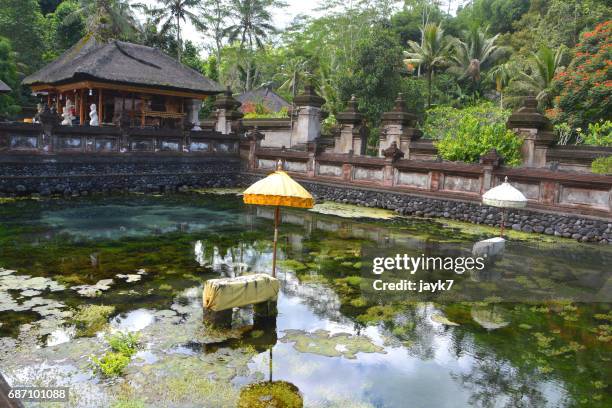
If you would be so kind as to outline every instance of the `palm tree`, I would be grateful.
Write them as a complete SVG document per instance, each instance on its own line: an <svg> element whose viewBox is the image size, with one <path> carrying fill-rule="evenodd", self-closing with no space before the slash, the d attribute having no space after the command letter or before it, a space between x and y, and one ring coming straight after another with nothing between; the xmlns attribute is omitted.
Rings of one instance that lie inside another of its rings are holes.
<svg viewBox="0 0 612 408"><path fill-rule="evenodd" d="M511 63L507 62L503 64L497 65L487 72L487 79L494 83L496 91L500 94L500 108L503 109L504 96L504 92L506 88L515 75L515 67Z"/></svg>
<svg viewBox="0 0 612 408"><path fill-rule="evenodd" d="M564 53L564 49L561 47L555 52L547 46L542 46L537 53L532 53L532 64L531 75L524 72L519 72L517 80L520 86L534 93L542 105L549 106L551 97L552 83L557 72L563 69L561 65Z"/></svg>
<svg viewBox="0 0 612 408"><path fill-rule="evenodd" d="M464 32L464 40L459 40L455 41L455 53L453 57L453 61L456 65L453 69L458 72L462 78L469 78L471 83L473 92L476 92L481 78L481 73L494 63L506 49L495 44L499 34L487 38L486 29L482 31L479 27L475 27Z"/></svg>
<svg viewBox="0 0 612 408"><path fill-rule="evenodd" d="M130 37L137 32L137 22L132 12L131 7L127 0L79 0L79 8L65 17L64 24L71 24L81 19L85 19L87 33L94 36L101 41L105 41L114 38L123 38Z"/></svg>
<svg viewBox="0 0 612 408"><path fill-rule="evenodd" d="M156 8L147 8L145 4L140 3L133 6L147 11L152 17L156 25L161 24L159 34L162 36L171 30L175 30L177 43L177 58L179 62L181 61L183 46L181 34L181 23L191 22L197 28L204 31L206 28L197 15L191 10L201 4L201 0L157 0L160 6Z"/></svg>
<svg viewBox="0 0 612 408"><path fill-rule="evenodd" d="M303 80L309 76L308 65L308 61L301 57L295 57L282 64L276 77L284 82L279 86L278 90L291 90L292 96L294 99Z"/></svg>
<svg viewBox="0 0 612 408"><path fill-rule="evenodd" d="M225 32L230 42L239 41L242 52L247 44L248 50L251 53L256 45L257 48L263 48L263 43L269 34L276 31L271 23L272 17L267 8L275 3L270 0L231 0L230 16L234 19L235 23L226 28ZM250 90L252 85L251 74L252 57L250 55L247 60L245 90Z"/></svg>
<svg viewBox="0 0 612 408"><path fill-rule="evenodd" d="M413 41L408 41L409 51L405 51L404 54L407 58L403 61L407 64L422 66L427 70L428 94L428 106L431 106L432 86L432 81L435 69L439 68L448 63L452 56L454 42L449 37L444 35L444 31L440 25L432 24L427 24L421 29L422 37L422 46Z"/></svg>

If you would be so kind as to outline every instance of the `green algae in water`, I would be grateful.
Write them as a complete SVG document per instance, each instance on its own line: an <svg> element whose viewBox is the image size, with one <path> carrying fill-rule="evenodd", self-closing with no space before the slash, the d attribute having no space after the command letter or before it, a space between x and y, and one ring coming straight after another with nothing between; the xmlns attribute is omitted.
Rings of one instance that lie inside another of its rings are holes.
<svg viewBox="0 0 612 408"><path fill-rule="evenodd" d="M347 333L336 333L332 334L328 331L324 330L318 330L311 333L298 330L285 330L285 335L280 341L294 343L294 348L298 351L304 353L311 353L329 357L338 357L342 356L349 359L355 359L357 353L387 353L383 348L374 344L367 337L354 335Z"/></svg>
<svg viewBox="0 0 612 408"><path fill-rule="evenodd" d="M108 318L115 312L115 307L106 305L80 305L77 310L72 319L76 326L78 336L88 337L95 336L97 332L104 330L108 324Z"/></svg>
<svg viewBox="0 0 612 408"><path fill-rule="evenodd" d="M241 390L238 404L238 408L271 408L275 407L282 408L303 408L303 398L298 389L295 385L285 381L274 381L272 382L264 382L251 384L245 387Z"/></svg>

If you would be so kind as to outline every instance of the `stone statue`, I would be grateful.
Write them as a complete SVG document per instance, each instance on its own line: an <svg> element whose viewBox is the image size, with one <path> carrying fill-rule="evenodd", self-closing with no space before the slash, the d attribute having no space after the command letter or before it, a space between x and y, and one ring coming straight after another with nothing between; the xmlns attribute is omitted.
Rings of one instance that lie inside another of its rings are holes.
<svg viewBox="0 0 612 408"><path fill-rule="evenodd" d="M62 122L61 123L62 125L66 125L71 126L72 124L72 119L73 119L72 115L68 106L64 106L63 109L62 117L64 118Z"/></svg>
<svg viewBox="0 0 612 408"><path fill-rule="evenodd" d="M95 104L91 104L90 107L90 114L89 112L90 120L89 125L92 126L99 126L99 121L98 116L97 109Z"/></svg>
<svg viewBox="0 0 612 408"><path fill-rule="evenodd" d="M64 106L62 113L62 117L65 119L60 123L63 125L72 125L72 120L73 122L74 117L72 114L73 105L70 99L67 99L65 107Z"/></svg>

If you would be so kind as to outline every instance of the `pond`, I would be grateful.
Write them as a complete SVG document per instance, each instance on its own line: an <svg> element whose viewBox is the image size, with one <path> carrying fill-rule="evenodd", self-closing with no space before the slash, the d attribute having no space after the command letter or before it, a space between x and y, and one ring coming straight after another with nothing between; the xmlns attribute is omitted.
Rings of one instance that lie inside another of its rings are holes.
<svg viewBox="0 0 612 408"><path fill-rule="evenodd" d="M271 379L295 385L307 407L611 407L612 347L609 268L612 252L609 247L541 236L510 236L504 254L484 276L464 275L491 296L459 301L415 298L405 295L371 297L364 289L363 259L378 250L458 256L470 254L474 242L493 236L495 230L430 220L395 217L384 211L325 203L314 211L284 210L279 249L281 290L276 322L259 325L249 307L235 310L231 330L212 329L202 323L202 287L207 278L271 271L272 210L245 206L230 190L219 194L192 193L163 196L138 195L73 199L25 200L0 204L0 371L11 385L70 386L72 407L236 407L246 386ZM109 350L109 332L138 333L139 348L121 375L106 377L92 363ZM506 283L534 296L510 302L500 299ZM577 293L588 293L591 300L578 303L563 299ZM543 301L546 291L554 287L563 297Z"/></svg>

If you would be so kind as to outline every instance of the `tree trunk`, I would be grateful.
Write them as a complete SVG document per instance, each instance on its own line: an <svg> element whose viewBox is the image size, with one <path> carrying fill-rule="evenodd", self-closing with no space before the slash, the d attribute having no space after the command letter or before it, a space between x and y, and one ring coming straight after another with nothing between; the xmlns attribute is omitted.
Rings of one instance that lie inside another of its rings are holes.
<svg viewBox="0 0 612 408"><path fill-rule="evenodd" d="M178 60L179 64L181 62L182 52L182 41L180 27L180 18L177 14L176 21L177 19L177 48L178 46L177 55Z"/></svg>
<svg viewBox="0 0 612 408"><path fill-rule="evenodd" d="M427 105L428 109L431 105L432 89L432 81L433 69L430 68L427 73L428 91L428 100Z"/></svg>

